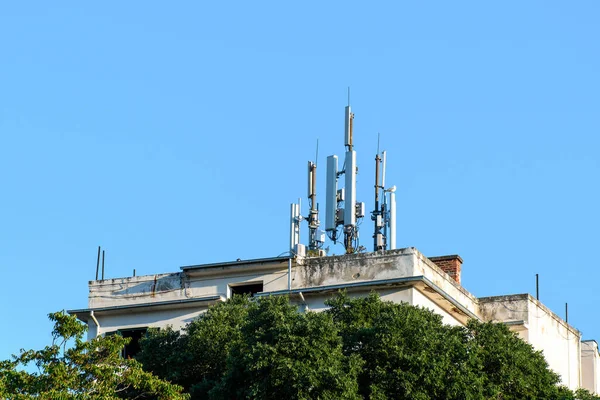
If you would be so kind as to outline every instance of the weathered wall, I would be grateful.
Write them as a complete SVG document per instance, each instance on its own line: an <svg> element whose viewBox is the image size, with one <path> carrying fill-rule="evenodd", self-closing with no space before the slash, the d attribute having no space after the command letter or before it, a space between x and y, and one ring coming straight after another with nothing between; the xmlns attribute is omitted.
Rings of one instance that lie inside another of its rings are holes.
<svg viewBox="0 0 600 400"><path fill-rule="evenodd" d="M301 261L299 266L294 269L292 275L292 289L334 285L344 283L352 283L415 276L416 250L411 248L407 248L393 251L328 257L316 258L307 258Z"/></svg>
<svg viewBox="0 0 600 400"><path fill-rule="evenodd" d="M596 394L600 394L600 355L598 351L598 343L592 340L587 341L582 341L581 344L582 347L581 352L582 382L582 387Z"/></svg>
<svg viewBox="0 0 600 400"><path fill-rule="evenodd" d="M184 275L178 273L161 274L93 281L89 281L89 295L88 304L89 308L96 308L140 304L164 301L177 300L185 298L183 282Z"/></svg>
<svg viewBox="0 0 600 400"><path fill-rule="evenodd" d="M520 337L528 342L537 350L542 351L551 369L561 375L562 383L572 389L578 388L580 384L581 373L580 364L580 333L562 320L539 302L527 294L517 295L490 297L480 299L480 314L483 320L508 323L511 328L517 331ZM522 320L522 324L511 324Z"/></svg>
<svg viewBox="0 0 600 400"><path fill-rule="evenodd" d="M201 297L215 295L220 295L226 298L230 295L229 290L229 286L238 284L254 282L263 282L263 291L267 292L283 290L286 290L288 285L287 278L288 275L287 270L263 271L248 271L240 270L228 275L218 277L214 276L189 276L184 281L187 297Z"/></svg>
<svg viewBox="0 0 600 400"><path fill-rule="evenodd" d="M465 326L448 312L436 304L416 289L412 289L412 295L411 304L413 305L422 307L430 310L439 315L441 315L444 323L453 326Z"/></svg>
<svg viewBox="0 0 600 400"><path fill-rule="evenodd" d="M151 312L130 312L132 311L95 315L100 325L100 329L97 329L94 322L90 319L89 324L90 329L88 334L88 338L93 338L100 335L120 329L125 329L149 327L162 328L170 325L175 329L180 329L207 310L207 306L197 306L193 308L185 308L166 310L155 310Z"/></svg>

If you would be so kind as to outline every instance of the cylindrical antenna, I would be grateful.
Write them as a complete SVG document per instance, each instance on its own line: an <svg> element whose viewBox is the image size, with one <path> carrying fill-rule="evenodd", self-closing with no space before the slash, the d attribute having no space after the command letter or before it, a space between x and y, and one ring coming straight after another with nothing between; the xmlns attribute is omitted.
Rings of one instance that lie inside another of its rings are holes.
<svg viewBox="0 0 600 400"><path fill-rule="evenodd" d="M354 115L351 111L351 107L349 104L345 108L345 145L348 151L352 151L353 147L353 123Z"/></svg>
<svg viewBox="0 0 600 400"><path fill-rule="evenodd" d="M565 322L568 323L568 303L565 303Z"/></svg>
<svg viewBox="0 0 600 400"><path fill-rule="evenodd" d="M539 300L539 274L536 274L536 300L540 301Z"/></svg>
<svg viewBox="0 0 600 400"><path fill-rule="evenodd" d="M102 250L102 280L104 280L105 274L104 275L105 269L105 252L106 251Z"/></svg>
<svg viewBox="0 0 600 400"><path fill-rule="evenodd" d="M378 152L375 158L376 167L375 165L375 210L377 211L379 208L379 193L381 185L380 184L380 178L379 171L381 160L381 159Z"/></svg>
<svg viewBox="0 0 600 400"><path fill-rule="evenodd" d="M335 232L336 228L337 192L338 157L334 155L327 157L327 169L326 192L326 197L325 228L327 232Z"/></svg>
<svg viewBox="0 0 600 400"><path fill-rule="evenodd" d="M314 165L310 160L308 163L308 187L307 194L308 192L307 198L311 199L314 193L313 188L314 188L313 183L313 165Z"/></svg>
<svg viewBox="0 0 600 400"><path fill-rule="evenodd" d="M356 151L347 151L345 157L345 193L344 216L344 223L345 227L354 226L356 225Z"/></svg>
<svg viewBox="0 0 600 400"><path fill-rule="evenodd" d="M98 246L97 264L96 271L95 280L98 280L99 274L100 260L101 246Z"/></svg>
<svg viewBox="0 0 600 400"><path fill-rule="evenodd" d="M136 269L133 269L133 277L137 276L136 275Z"/></svg>

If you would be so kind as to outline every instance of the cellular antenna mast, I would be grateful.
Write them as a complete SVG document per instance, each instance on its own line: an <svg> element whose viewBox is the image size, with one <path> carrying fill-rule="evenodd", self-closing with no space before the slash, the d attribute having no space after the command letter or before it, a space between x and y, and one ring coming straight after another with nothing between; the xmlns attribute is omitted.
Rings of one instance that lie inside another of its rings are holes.
<svg viewBox="0 0 600 400"><path fill-rule="evenodd" d="M318 216L319 213L318 204L316 200L316 190L317 168L317 158L315 162L309 161L308 164L308 189L309 215L307 219L309 227L309 251L316 252L323 246L324 240L324 234L319 230L320 222ZM318 139L317 144L316 157L318 157Z"/></svg>
<svg viewBox="0 0 600 400"><path fill-rule="evenodd" d="M386 151L379 153L379 133L378 140L377 153L375 159L375 207L371 214L371 218L374 222L374 251L392 249L396 249L396 209L395 186L385 190L386 158ZM380 205L381 198L384 202Z"/></svg>
<svg viewBox="0 0 600 400"><path fill-rule="evenodd" d="M326 202L326 230L331 240L336 244L339 238L338 226L343 226L344 244L346 254L359 252L357 219L364 217L364 203L356 203L356 176L357 172L356 157L356 152L353 148L353 121L354 117L349 102L345 109L344 142L346 149L344 167L344 171L338 171L338 157L334 155L327 157L327 179ZM337 189L338 177L344 173L345 186L343 190ZM348 89L348 102L350 99L350 94ZM343 203L343 209L340 204Z"/></svg>

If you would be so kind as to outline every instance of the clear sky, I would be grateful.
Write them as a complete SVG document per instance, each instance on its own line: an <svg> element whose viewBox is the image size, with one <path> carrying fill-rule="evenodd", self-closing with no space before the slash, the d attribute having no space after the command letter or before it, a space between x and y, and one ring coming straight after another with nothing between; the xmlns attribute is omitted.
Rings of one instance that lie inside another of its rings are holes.
<svg viewBox="0 0 600 400"><path fill-rule="evenodd" d="M106 278L174 271L184 265L276 256L287 250L289 204L306 195L306 162L315 157L315 143L320 139L318 195L323 200L325 156L343 153L343 120L347 86L351 87L359 170L357 199L373 209L372 191L377 134L381 132L381 148L388 151L387 183L398 186L398 247L416 247L426 255L460 254L464 260L463 285L476 296L535 292L535 273L540 273L540 299L561 317L568 301L570 322L588 339L600 339L598 250L600 147L600 2L530 1L312 2L151 2L6 2L0 5L0 307L0 360L23 348L39 348L49 342L48 312L87 306L87 283L94 278L98 244L106 250ZM370 249L372 224L366 220L361 235ZM341 245L331 249L340 255Z"/></svg>

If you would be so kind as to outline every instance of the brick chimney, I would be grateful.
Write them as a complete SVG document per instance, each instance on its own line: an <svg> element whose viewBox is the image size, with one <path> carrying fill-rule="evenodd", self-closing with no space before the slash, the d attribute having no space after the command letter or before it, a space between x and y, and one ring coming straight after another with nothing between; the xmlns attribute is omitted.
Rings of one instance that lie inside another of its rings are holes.
<svg viewBox="0 0 600 400"><path fill-rule="evenodd" d="M458 255L445 255L447 256L427 257L432 261L441 269L445 272L460 285L461 283L461 266L463 262L462 258Z"/></svg>

